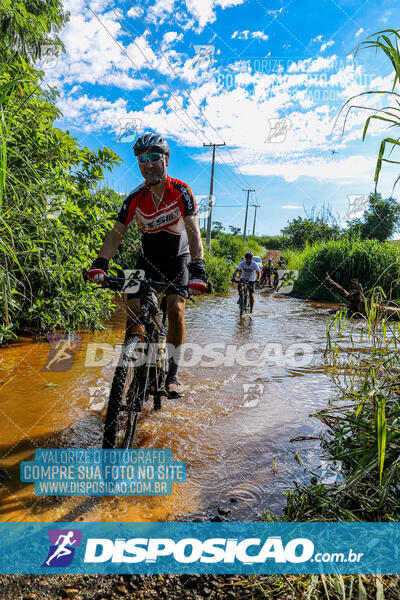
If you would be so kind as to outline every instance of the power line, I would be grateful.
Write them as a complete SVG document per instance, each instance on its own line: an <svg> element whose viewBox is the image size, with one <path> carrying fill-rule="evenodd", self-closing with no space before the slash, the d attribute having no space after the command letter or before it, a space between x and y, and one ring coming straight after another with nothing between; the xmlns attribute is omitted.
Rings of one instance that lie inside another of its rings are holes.
<svg viewBox="0 0 400 600"><path fill-rule="evenodd" d="M144 74L145 79L160 98L172 111L184 125L188 129L203 143L197 132L192 129L181 117L174 108L160 93L149 78ZM135 63L125 50L119 43L103 22L101 20L93 9L86 3L87 7L118 46L119 48L128 59L137 71L142 71ZM121 22L115 12L107 0L107 3L116 16L118 21L132 39L152 69L154 70L161 81L170 92L175 97L172 91L162 78L159 77L157 72L138 45L137 44L133 37L127 29ZM190 116L185 109L182 108L183 111L198 130L197 125ZM223 157L221 157L225 166L229 169L229 165L224 161ZM230 152L229 152L234 163L236 164ZM232 169L232 175L233 173L235 178L236 176ZM203 134L207 140L207 135ZM239 171L240 173L240 168L236 165Z"/></svg>
<svg viewBox="0 0 400 600"><path fill-rule="evenodd" d="M199 111L199 112L217 135L218 135L221 140L224 141L220 133L212 124L203 112L199 105L196 102L190 92L183 83L181 79L164 52L153 35L150 29L143 19L140 13L134 5L132 0L128 0L134 9L138 17L150 35L157 47L160 51L166 62L184 89L187 95ZM242 177L244 182L247 187L249 184L244 176L241 172L228 147L228 151L235 166ZM223 158L221 157L224 163L226 164ZM242 181L240 185L243 185Z"/></svg>
<svg viewBox="0 0 400 600"><path fill-rule="evenodd" d="M119 18L116 12L107 0L106 0L108 5L110 9L114 14L117 20L133 41L135 45L139 50L142 55L151 68L156 74L158 78L161 82L169 91L171 95L175 100L179 107L179 102L174 93L166 82L165 79L160 76L155 68L150 61L126 26L124 24ZM221 139L223 139L219 132L215 129L194 100L189 91L185 87L184 91L187 95L193 102L198 109L200 113L213 129ZM182 106L180 110L182 110L191 122L200 133L211 143L207 135L201 131L197 124L194 120L188 113L186 109ZM156 41L157 46L160 50L163 56L172 70L175 75L176 72L161 49ZM162 99L175 113L177 115L176 111L165 101L156 89L152 86ZM155 39L151 32L151 31L140 17L140 19L144 25L151 35L153 39ZM181 119L182 122L195 134L197 138L201 141L199 136ZM218 153L221 159L228 169L229 166L224 159L222 155ZM240 173L240 169L234 160L232 155L228 149L230 156ZM133 63L133 61L128 57L134 65L137 70L141 70ZM177 76L180 83L183 85L181 79ZM246 185L248 185L242 174L241 174ZM239 186L243 186L243 182L240 181ZM236 177L233 170L232 169L232 174ZM95 14L93 10L90 8L93 14ZM150 81L147 77L147 80L150 84ZM100 22L101 22L99 18L95 15ZM135 8L132 3L131 1L133 8ZM118 42L113 38L116 43ZM238 177L236 181L239 181Z"/></svg>
<svg viewBox="0 0 400 600"><path fill-rule="evenodd" d="M145 75L146 80L161 99L174 113L180 120L185 126L188 129L202 142L201 138L197 134L180 116L175 110L169 103L160 93L153 84L149 78ZM124 49L114 37L107 27L104 25L97 15L92 9L89 5L87 5L90 11L91 11L102 26L108 33L124 54L133 65L136 70L141 72L141 69L136 65L132 59L126 52Z"/></svg>
<svg viewBox="0 0 400 600"><path fill-rule="evenodd" d="M167 88L171 95L177 103L178 107L180 104L174 93L168 85L165 80L165 79L160 76L158 72L147 57L136 41L136 40L124 24L119 18L116 12L113 7L109 4L108 0L106 0L108 5L110 9L114 14L117 20L133 41L135 45L156 75L162 84ZM197 129L201 132L198 126L183 107L181 109L187 116ZM203 134L206 139L208 139L206 135Z"/></svg>

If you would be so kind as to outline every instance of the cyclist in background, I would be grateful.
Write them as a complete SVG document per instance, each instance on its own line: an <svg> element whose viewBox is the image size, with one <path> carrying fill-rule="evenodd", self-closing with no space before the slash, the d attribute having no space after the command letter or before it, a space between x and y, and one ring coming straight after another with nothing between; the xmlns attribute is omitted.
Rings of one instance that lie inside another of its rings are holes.
<svg viewBox="0 0 400 600"><path fill-rule="evenodd" d="M197 209L193 195L189 186L181 181L166 175L170 154L168 143L161 134L147 132L137 139L133 148L140 172L144 179L125 199L119 211L113 228L107 236L96 258L87 274L89 281L101 283L107 272L109 261L115 254L127 229L128 225L136 221L142 234L142 243L136 268L145 271L146 277L158 281L166 281L168 325L167 347L175 347L174 356L169 356L169 367L166 382L167 391L172 398L177 398L183 395L178 379L179 358L185 338L185 321L184 314L187 294L178 288L174 288L174 283L183 286L188 285L191 295L207 292L207 281ZM130 314L136 316L136 324L131 328L131 333L144 333L144 327L139 323L140 307L140 293L126 295Z"/></svg>
<svg viewBox="0 0 400 600"><path fill-rule="evenodd" d="M248 287L250 296L250 312L254 311L253 310L254 302L254 292L255 280L259 281L260 271L259 265L253 260L253 254L250 252L246 252L244 257L245 259L240 262L232 276L232 280L235 280L237 273L240 273L240 280L238 283L238 294L240 295L242 291L243 287L242 279L248 283Z"/></svg>
<svg viewBox="0 0 400 600"><path fill-rule="evenodd" d="M277 264L277 266L281 267L285 267L286 265L285 261L283 256L281 256Z"/></svg>
<svg viewBox="0 0 400 600"><path fill-rule="evenodd" d="M268 262L263 266L262 271L260 282L260 285L267 283L268 286L271 287L271 275L273 271L272 258L268 258Z"/></svg>

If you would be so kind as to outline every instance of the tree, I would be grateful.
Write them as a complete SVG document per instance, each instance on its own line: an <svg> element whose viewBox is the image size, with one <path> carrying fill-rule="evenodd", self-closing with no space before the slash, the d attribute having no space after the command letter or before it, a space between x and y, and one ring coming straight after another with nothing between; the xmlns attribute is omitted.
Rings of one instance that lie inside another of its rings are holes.
<svg viewBox="0 0 400 600"><path fill-rule="evenodd" d="M213 233L218 233L223 231L224 229L222 222L216 221L214 221L213 224L213 230L212 228Z"/></svg>
<svg viewBox="0 0 400 600"><path fill-rule="evenodd" d="M382 200L381 194L371 193L369 197L369 208L364 212L363 219L354 219L348 222L349 227L348 234L353 237L359 237L362 239L376 239L379 241L385 241L391 238L395 232L399 230L400 220L400 205L392 196Z"/></svg>
<svg viewBox="0 0 400 600"><path fill-rule="evenodd" d="M236 227L231 225L229 225L229 229L231 230L232 235L236 235L240 234L241 229L240 227Z"/></svg>
<svg viewBox="0 0 400 600"><path fill-rule="evenodd" d="M292 248L301 249L305 247L307 243L312 244L321 241L325 241L339 237L340 233L340 227L336 224L330 224L325 222L322 218L318 217L316 219L299 217L294 219L284 228L281 231L285 239L285 245Z"/></svg>
<svg viewBox="0 0 400 600"><path fill-rule="evenodd" d="M376 239L380 241L384 241L391 238L395 232L399 230L400 212L400 206L396 200L391 197L382 200L381 194L371 194L369 200L370 205L368 210L364 214L364 221L362 229L362 235L363 239Z"/></svg>
<svg viewBox="0 0 400 600"><path fill-rule="evenodd" d="M64 50L64 46L57 34L69 19L69 13L63 12L63 4L61 0L1 0L0 9L0 52L1 62L5 62L5 58L16 61L20 58L35 60L42 57L43 53L47 53L52 50Z"/></svg>

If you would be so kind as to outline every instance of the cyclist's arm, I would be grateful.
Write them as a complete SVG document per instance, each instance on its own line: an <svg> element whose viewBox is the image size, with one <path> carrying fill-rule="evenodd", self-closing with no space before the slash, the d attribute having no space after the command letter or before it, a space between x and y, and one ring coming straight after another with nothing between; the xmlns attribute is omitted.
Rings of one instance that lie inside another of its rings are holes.
<svg viewBox="0 0 400 600"><path fill-rule="evenodd" d="M184 217L184 222L188 239L189 245L190 254L192 259L199 258L203 259L203 247L200 230L198 219L197 215L192 215Z"/></svg>
<svg viewBox="0 0 400 600"><path fill-rule="evenodd" d="M112 230L107 235L99 252L99 257L105 258L109 260L114 256L127 229L127 226L117 221L114 225Z"/></svg>
<svg viewBox="0 0 400 600"><path fill-rule="evenodd" d="M257 282L260 278L260 275L261 271L259 267L258 266L257 264L256 275L256 280Z"/></svg>

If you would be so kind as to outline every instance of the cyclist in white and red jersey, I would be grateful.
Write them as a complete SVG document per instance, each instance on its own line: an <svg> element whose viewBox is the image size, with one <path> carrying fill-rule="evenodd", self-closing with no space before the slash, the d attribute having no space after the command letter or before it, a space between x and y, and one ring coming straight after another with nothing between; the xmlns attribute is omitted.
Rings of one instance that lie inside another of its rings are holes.
<svg viewBox="0 0 400 600"><path fill-rule="evenodd" d="M207 281L203 256L203 249L195 201L189 185L167 175L166 169L169 160L170 150L167 142L161 135L154 133L146 133L136 141L133 148L144 181L139 185L125 198L113 228L106 238L100 250L98 258L94 261L87 275L88 279L94 282L101 282L107 271L109 261L114 255L130 223L137 222L142 234L142 244L136 268L145 270L146 277L157 281L164 280L170 284L167 289L167 311L169 324L167 342L175 347L174 356L169 358L169 368L167 378L167 389L170 397L182 397L182 389L178 380L179 350L183 345L185 337L185 326L184 313L187 294L174 288L174 284L189 285L190 294L206 293ZM140 302L138 294L128 294L127 302L130 309L135 315L140 315ZM143 327L139 324L131 330L144 333Z"/></svg>

